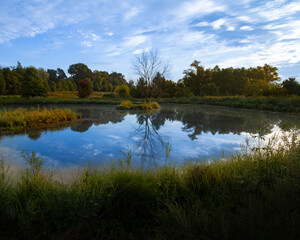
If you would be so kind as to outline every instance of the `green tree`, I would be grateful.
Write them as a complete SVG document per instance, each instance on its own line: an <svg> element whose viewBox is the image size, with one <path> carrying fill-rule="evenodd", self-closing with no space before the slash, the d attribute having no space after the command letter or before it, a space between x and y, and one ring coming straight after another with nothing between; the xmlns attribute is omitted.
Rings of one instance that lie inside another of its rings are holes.
<svg viewBox="0 0 300 240"><path fill-rule="evenodd" d="M6 92L6 83L4 77L2 73L2 71L0 71L0 95L4 95Z"/></svg>
<svg viewBox="0 0 300 240"><path fill-rule="evenodd" d="M42 96L46 96L47 94L47 87L45 83L45 82L40 75L40 72L34 67L27 67L25 70L23 79L22 83L21 94L22 97L29 97Z"/></svg>
<svg viewBox="0 0 300 240"><path fill-rule="evenodd" d="M20 93L21 85L20 78L21 80L21 75L18 73L9 69L10 68L5 68L1 70L3 71L2 72L6 83L6 94L11 95L16 95Z"/></svg>
<svg viewBox="0 0 300 240"><path fill-rule="evenodd" d="M287 93L293 95L291 94L295 95L299 95L300 97L300 85L296 80L296 78L292 77L291 77L287 79L282 82L282 84L281 84L284 89L286 89Z"/></svg>
<svg viewBox="0 0 300 240"><path fill-rule="evenodd" d="M127 98L130 97L130 90L128 86L126 85L119 85L121 86L117 86L114 91L114 92L118 94L118 96Z"/></svg>
<svg viewBox="0 0 300 240"><path fill-rule="evenodd" d="M111 72L113 73L109 74L109 83L111 83L112 84L114 88L120 85L126 85L127 83L123 74L115 72Z"/></svg>
<svg viewBox="0 0 300 240"><path fill-rule="evenodd" d="M88 67L88 66L82 63L76 63L78 64L73 64L69 66L68 71L68 72L71 76L74 81L78 87L79 80L90 78L88 79L92 79L93 75L93 72Z"/></svg>

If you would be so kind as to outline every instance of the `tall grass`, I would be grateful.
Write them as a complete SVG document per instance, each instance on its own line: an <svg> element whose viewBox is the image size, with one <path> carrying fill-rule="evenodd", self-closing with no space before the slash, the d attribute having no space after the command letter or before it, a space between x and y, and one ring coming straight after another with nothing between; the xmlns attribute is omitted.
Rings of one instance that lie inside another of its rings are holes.
<svg viewBox="0 0 300 240"><path fill-rule="evenodd" d="M130 167L131 153L124 153L125 160L102 169L97 168L91 164L81 170L77 179L68 184L54 180L53 173L42 168L42 159L34 153L28 153L24 155L28 168L21 172L21 178L0 182L0 209L1 213L0 238L15 239L299 239L300 233L299 225L300 221L300 146L296 134L290 141L281 144L275 149L270 145L261 149L257 148L234 155L225 160L189 163L182 166L167 165L156 169L141 170ZM6 167L1 167L0 172L1 179L7 179Z"/></svg>
<svg viewBox="0 0 300 240"><path fill-rule="evenodd" d="M13 111L7 111L5 110L0 112L0 130L13 130L27 128L35 128L52 125L56 125L76 120L79 116L78 116L72 111L68 109L57 109L29 110L20 108Z"/></svg>
<svg viewBox="0 0 300 240"><path fill-rule="evenodd" d="M263 110L283 112L295 112L300 113L300 97L255 97L233 96L207 96L205 97L200 97L180 98L164 99L160 99L160 102L178 103L191 104L189 103L211 105L232 107L235 108L241 108L250 109Z"/></svg>

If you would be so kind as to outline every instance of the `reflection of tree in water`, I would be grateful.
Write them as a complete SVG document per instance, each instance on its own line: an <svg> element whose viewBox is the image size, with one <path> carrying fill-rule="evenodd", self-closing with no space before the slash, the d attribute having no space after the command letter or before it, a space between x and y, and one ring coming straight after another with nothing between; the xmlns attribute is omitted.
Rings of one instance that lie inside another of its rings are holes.
<svg viewBox="0 0 300 240"><path fill-rule="evenodd" d="M110 123L108 122L115 123L121 122L125 119L123 118L129 113L126 111L119 111L115 109L115 106L110 106L100 105L102 106L97 105L93 105L88 107L80 106L78 106L71 109L77 113L81 114L83 119L87 119L92 121L96 125L105 124Z"/></svg>
<svg viewBox="0 0 300 240"><path fill-rule="evenodd" d="M133 152L136 153L142 162L142 168L144 168L146 163L150 167L156 166L156 161L160 159L164 154L165 143L162 137L159 133L158 130L161 125L154 121L156 114L149 115L147 114L137 114L137 120L139 125L135 131L130 135L130 139L134 139L133 148Z"/></svg>
<svg viewBox="0 0 300 240"><path fill-rule="evenodd" d="M87 131L93 124L93 121L87 120L81 120L83 121L79 121L72 125L71 128L72 131L78 132L82 133Z"/></svg>
<svg viewBox="0 0 300 240"><path fill-rule="evenodd" d="M295 127L297 124L299 129L299 119L294 118L271 113L266 113L255 111L250 111L221 108L207 107L191 105L187 106L171 106L161 110L154 118L152 121L158 124L157 129L162 125L163 125L166 120L173 121L177 120L182 122L183 126L183 131L187 132L191 140L197 139L197 136L203 133L212 133L213 135L217 133L222 134L227 134L231 133L236 134L240 134L243 132L247 132L253 134L258 134L262 136L266 135L272 132L272 128L276 125L281 127L288 121L290 125Z"/></svg>
<svg viewBox="0 0 300 240"><path fill-rule="evenodd" d="M35 140L39 139L41 135L41 131L37 130L33 130L28 132L28 137L33 140Z"/></svg>

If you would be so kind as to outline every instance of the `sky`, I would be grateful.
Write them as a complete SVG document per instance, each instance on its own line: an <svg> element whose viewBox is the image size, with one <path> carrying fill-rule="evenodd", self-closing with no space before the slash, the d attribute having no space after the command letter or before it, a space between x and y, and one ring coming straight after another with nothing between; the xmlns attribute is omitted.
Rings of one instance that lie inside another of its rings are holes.
<svg viewBox="0 0 300 240"><path fill-rule="evenodd" d="M261 66L266 63L277 67L280 76L283 80L289 77L295 77L299 82L300 76L300 0L151 0L11 0L1 0L0 11L0 67L16 66L19 60L23 66L31 66L54 69L61 68L67 72L69 65L77 63L84 63L93 70L122 72L128 80L136 80L133 64L137 55L145 51L157 50L163 62L168 63L169 68L168 78L176 81L183 77L183 72L194 60L198 60L206 68L212 68L217 65L222 68L229 67L252 67Z"/></svg>

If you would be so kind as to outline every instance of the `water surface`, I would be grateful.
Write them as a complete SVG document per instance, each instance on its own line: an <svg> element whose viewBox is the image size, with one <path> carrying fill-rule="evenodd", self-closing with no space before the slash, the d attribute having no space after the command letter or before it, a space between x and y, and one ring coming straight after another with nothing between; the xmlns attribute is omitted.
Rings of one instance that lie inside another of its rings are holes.
<svg viewBox="0 0 300 240"><path fill-rule="evenodd" d="M51 129L35 130L11 136L0 136L0 156L7 161L14 164L25 165L20 152L25 151L34 151L43 157L48 168L53 165L57 169L83 165L91 162L96 165L106 165L113 160L124 159L124 154L132 153L132 165L145 168L165 164L170 161L179 164L189 161L217 158L240 150L241 145L245 143L246 137L257 135L261 137L268 137L284 128L286 130L299 124L299 116L294 116L281 113L273 113L194 105L182 105L164 104L159 112L150 114L140 111L128 111L116 110L114 105L83 105L53 106L51 107L66 107L82 114L83 120L70 125ZM167 147L171 148L170 155L167 159L166 152Z"/></svg>

